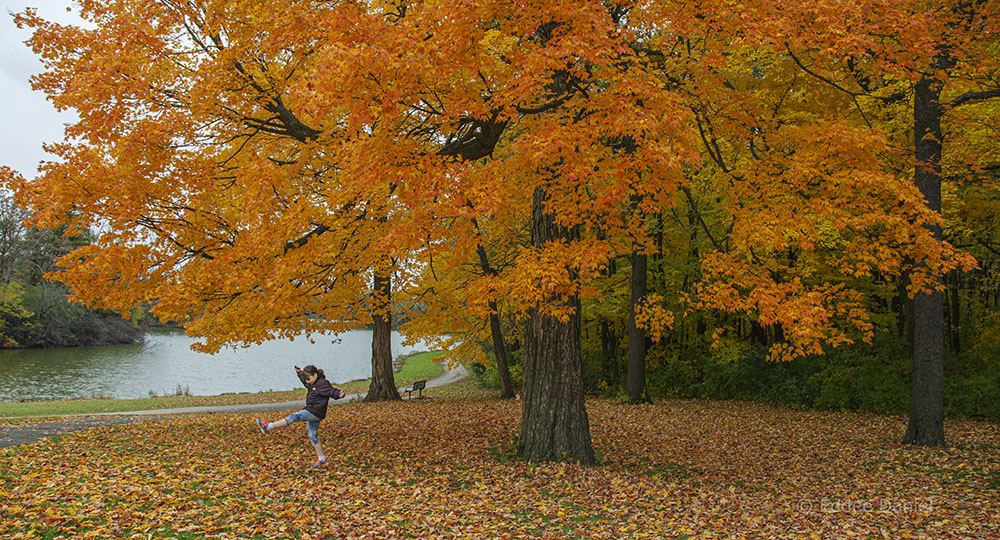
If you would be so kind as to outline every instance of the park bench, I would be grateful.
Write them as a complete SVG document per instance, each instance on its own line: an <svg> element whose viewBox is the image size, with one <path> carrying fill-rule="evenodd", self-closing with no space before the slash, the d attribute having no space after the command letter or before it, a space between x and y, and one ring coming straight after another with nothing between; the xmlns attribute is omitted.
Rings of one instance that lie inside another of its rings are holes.
<svg viewBox="0 0 1000 540"><path fill-rule="evenodd" d="M414 391L418 391L418 398L422 396L422 391L426 386L426 380L421 380L415 382L402 390L407 393L407 398L409 399Z"/></svg>

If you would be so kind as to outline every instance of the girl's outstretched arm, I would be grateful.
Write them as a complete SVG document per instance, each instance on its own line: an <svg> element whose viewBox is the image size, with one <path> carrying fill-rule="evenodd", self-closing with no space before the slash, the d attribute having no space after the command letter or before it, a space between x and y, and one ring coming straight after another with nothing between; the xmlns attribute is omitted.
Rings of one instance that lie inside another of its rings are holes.
<svg viewBox="0 0 1000 540"><path fill-rule="evenodd" d="M336 399L340 399L347 395L345 392L334 387L332 385L327 379L323 378L323 379L318 380L315 386L315 392L320 395L329 398Z"/></svg>
<svg viewBox="0 0 1000 540"><path fill-rule="evenodd" d="M306 381L306 376L305 372L301 371L303 370L297 366L295 366L296 373L301 382L303 386L308 388L310 386L309 385Z"/></svg>

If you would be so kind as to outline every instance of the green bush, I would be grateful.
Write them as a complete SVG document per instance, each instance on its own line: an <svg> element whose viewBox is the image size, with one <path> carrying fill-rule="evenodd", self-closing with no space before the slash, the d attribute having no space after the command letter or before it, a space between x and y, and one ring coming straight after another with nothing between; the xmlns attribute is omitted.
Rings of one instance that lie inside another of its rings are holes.
<svg viewBox="0 0 1000 540"><path fill-rule="evenodd" d="M1000 360L1000 344L994 344L984 340L981 345L963 354L949 359L945 366L946 382L945 405L947 414L951 416L959 416L988 419L995 422L1000 422Z"/></svg>
<svg viewBox="0 0 1000 540"><path fill-rule="evenodd" d="M497 366L495 362L485 365L479 362L471 364L471 369L476 380L483 388L500 389L500 380ZM516 389L520 388L522 381L522 374L521 363L517 360L508 362L512 386Z"/></svg>
<svg viewBox="0 0 1000 540"><path fill-rule="evenodd" d="M833 410L853 410L908 415L911 394L910 381L912 366L904 341L893 336L883 336L871 345L863 344L832 349L825 354L782 363L767 362L764 347L728 345L682 359L658 360L650 363L658 366L647 374L648 390L655 397L672 397L759 401L785 406ZM946 360L946 415L953 417L970 417L1000 421L1000 364L993 359L1000 358L1000 351L978 352Z"/></svg>
<svg viewBox="0 0 1000 540"><path fill-rule="evenodd" d="M820 409L857 410L897 414L906 414L909 408L911 364L905 349L905 344L899 340L886 338L871 346L864 345L835 349L824 355L814 358L818 370L809 378L816 392L809 406Z"/></svg>
<svg viewBox="0 0 1000 540"><path fill-rule="evenodd" d="M972 375L947 382L945 398L946 413L950 416L958 416L987 419L996 422L1000 422L1000 369L994 368L991 372Z"/></svg>

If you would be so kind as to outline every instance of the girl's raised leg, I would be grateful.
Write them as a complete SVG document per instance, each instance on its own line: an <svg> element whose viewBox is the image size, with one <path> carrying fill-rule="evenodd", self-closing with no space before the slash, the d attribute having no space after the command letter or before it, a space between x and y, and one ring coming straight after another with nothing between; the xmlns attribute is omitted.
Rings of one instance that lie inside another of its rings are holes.
<svg viewBox="0 0 1000 540"><path fill-rule="evenodd" d="M259 419L255 419L256 424L262 433L266 434L272 430L279 428L286 427L288 423L286 419L278 420L280 421L265 424L264 422Z"/></svg>

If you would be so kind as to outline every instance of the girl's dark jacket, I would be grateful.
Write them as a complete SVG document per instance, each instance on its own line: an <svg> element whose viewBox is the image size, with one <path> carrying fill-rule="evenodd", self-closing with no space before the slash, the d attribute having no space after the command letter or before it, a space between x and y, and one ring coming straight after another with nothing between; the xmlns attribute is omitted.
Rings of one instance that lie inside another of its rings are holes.
<svg viewBox="0 0 1000 540"><path fill-rule="evenodd" d="M303 384L308 390L306 401L305 409L312 414L321 419L325 418L328 406L328 402L330 398L335 398L339 393L323 375L319 375L312 385L306 384L306 374L300 371L299 376Z"/></svg>

